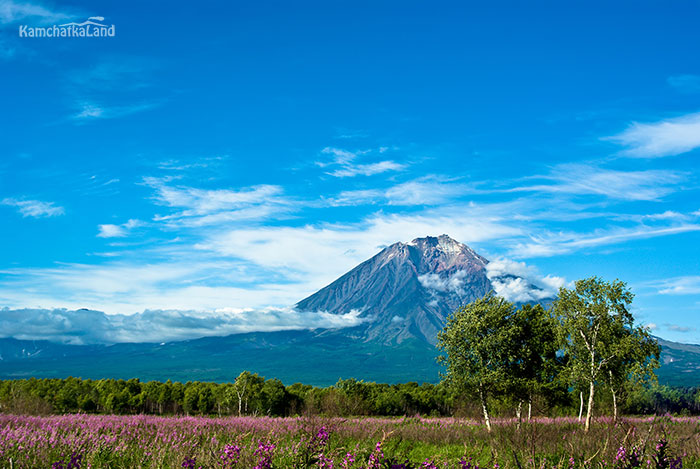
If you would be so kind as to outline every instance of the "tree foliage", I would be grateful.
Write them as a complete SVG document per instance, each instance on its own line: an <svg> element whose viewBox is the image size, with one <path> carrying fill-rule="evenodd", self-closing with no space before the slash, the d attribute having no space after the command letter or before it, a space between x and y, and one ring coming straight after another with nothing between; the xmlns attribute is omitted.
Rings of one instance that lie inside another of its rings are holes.
<svg viewBox="0 0 700 469"><path fill-rule="evenodd" d="M588 432L593 413L596 387L601 381L607 380L612 392L614 410L617 414L617 389L630 379L633 373L651 373L655 362L654 357L658 358L659 349L646 329L634 326L634 319L630 307L634 296L625 283L618 280L607 282L597 277L591 277L576 282L573 289L561 288L553 310L560 320L561 334L564 339L564 353L568 356L569 372L572 382L580 388L588 387L588 402L585 427ZM637 364L642 364L642 368L637 368Z"/></svg>

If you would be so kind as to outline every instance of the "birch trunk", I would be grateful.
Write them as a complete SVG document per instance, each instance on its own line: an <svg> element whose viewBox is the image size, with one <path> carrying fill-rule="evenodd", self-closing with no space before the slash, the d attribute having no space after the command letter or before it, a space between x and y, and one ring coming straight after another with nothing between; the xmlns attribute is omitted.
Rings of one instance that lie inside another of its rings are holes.
<svg viewBox="0 0 700 469"><path fill-rule="evenodd" d="M580 391L580 405L578 417L578 421L581 422L584 404L583 391Z"/></svg>
<svg viewBox="0 0 700 469"><path fill-rule="evenodd" d="M481 403L484 416L487 429L488 432L491 432L491 424L486 401L485 396L483 392L483 389L480 388L479 392L480 396Z"/></svg>
<svg viewBox="0 0 700 469"><path fill-rule="evenodd" d="M590 424L592 416L592 412L594 403L594 399L595 385L592 380L590 383L590 392L588 401L588 405L585 426L585 432L587 433L590 428Z"/></svg>

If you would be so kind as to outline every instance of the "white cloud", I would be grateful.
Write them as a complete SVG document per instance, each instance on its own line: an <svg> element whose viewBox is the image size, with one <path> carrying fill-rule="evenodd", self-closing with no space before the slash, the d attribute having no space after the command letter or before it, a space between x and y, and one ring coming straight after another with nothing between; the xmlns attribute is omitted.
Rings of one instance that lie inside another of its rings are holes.
<svg viewBox="0 0 700 469"><path fill-rule="evenodd" d="M350 151L338 148L326 147L320 153L334 156L332 162L317 162L317 166L324 167L336 165L341 167L325 173L338 178L352 177L361 175L366 176L370 176L391 171L399 171L405 169L406 165L390 160L383 160L378 162L361 164L355 162L358 156L366 155L375 152L381 154L385 153L389 147L381 147L376 150Z"/></svg>
<svg viewBox="0 0 700 469"><path fill-rule="evenodd" d="M522 262L517 262L506 259L498 259L490 262L486 265L487 275L497 295L502 297L509 301L521 303L533 302L556 297L560 288L567 283L563 278L549 275L541 276L535 267L528 266Z"/></svg>
<svg viewBox="0 0 700 469"><path fill-rule="evenodd" d="M584 195L588 194L605 196L613 199L643 201L653 201L677 190L677 185L686 179L686 175L678 171L666 170L624 171L607 169L581 164L563 164L555 167L549 175L535 177L555 182L552 184L544 184L519 187L504 190L504 192L542 192Z"/></svg>
<svg viewBox="0 0 700 469"><path fill-rule="evenodd" d="M127 235L127 231L123 227L119 225L109 224L102 224L97 226L99 231L97 236L105 238L114 237L124 237Z"/></svg>
<svg viewBox="0 0 700 469"><path fill-rule="evenodd" d="M320 151L322 154L333 155L333 163L341 165L349 164L356 159L358 155L364 154L369 152L368 150L362 151L356 151L354 152L342 149L330 147L326 147ZM330 163L322 162L318 162L317 164L322 167L328 166Z"/></svg>
<svg viewBox="0 0 700 469"><path fill-rule="evenodd" d="M129 232L134 228L144 225L140 220L133 219L129 219L126 223L118 225L112 224L104 224L98 225L98 237L106 238L117 237L123 237L128 236Z"/></svg>
<svg viewBox="0 0 700 469"><path fill-rule="evenodd" d="M464 285L468 272L460 270L442 278L440 275L431 273L418 276L418 279L420 283L424 288L438 292L453 293L460 295L465 295Z"/></svg>
<svg viewBox="0 0 700 469"><path fill-rule="evenodd" d="M659 294L668 295L700 294L700 276L680 276L655 282L654 285L657 289Z"/></svg>
<svg viewBox="0 0 700 469"><path fill-rule="evenodd" d="M694 113L675 118L669 119L653 123L639 123L635 122L627 128L624 132L606 139L617 143L628 148L620 153L626 156L638 158L653 158L671 156L684 153L700 147L700 113Z"/></svg>
<svg viewBox="0 0 700 469"><path fill-rule="evenodd" d="M662 213L648 214L642 216L643 219L656 220L688 220L689 216L672 210L668 210Z"/></svg>
<svg viewBox="0 0 700 469"><path fill-rule="evenodd" d="M401 240L406 241L432 234L448 233L454 238L466 243L490 240L520 233L519 229L493 215L486 216L481 213L481 207L460 206L431 211L425 211L418 215L391 215L377 214L355 224L324 224L316 226L288 227L269 227L249 229L233 229L215 233L198 245L199 248L223 256L243 259L253 264L290 273L291 277L308 282L309 293L323 286L378 252L380 248Z"/></svg>
<svg viewBox="0 0 700 469"><path fill-rule="evenodd" d="M669 330L682 333L694 332L697 329L694 327L677 325L675 324L669 324L667 323L663 325Z"/></svg>
<svg viewBox="0 0 700 469"><path fill-rule="evenodd" d="M327 200L333 206L352 206L370 204L385 204L393 206L426 206L443 204L460 198L475 191L472 187L464 184L438 180L434 177L426 177L394 185L386 189L374 189L343 191L336 196Z"/></svg>
<svg viewBox="0 0 700 469"><path fill-rule="evenodd" d="M546 233L537 236L531 235L529 241L517 242L511 250L512 255L519 257L546 257L564 254L599 246L617 244L633 240L650 238L692 232L700 231L700 224L683 223L678 225L661 227L641 225L630 228L613 228L606 230L598 230L591 233L566 232Z"/></svg>
<svg viewBox="0 0 700 469"><path fill-rule="evenodd" d="M65 20L72 16L65 13L54 11L36 3L24 2L12 0L0 0L0 24L5 24L14 23L22 20L29 19L43 23L55 22Z"/></svg>
<svg viewBox="0 0 700 469"><path fill-rule="evenodd" d="M151 187L155 190L154 200L159 204L180 210L174 213L155 217L154 221L162 221L174 226L198 226L220 224L224 222L261 220L280 216L298 209L298 204L293 200L283 195L283 190L280 186L270 185L259 185L237 190L223 189L208 190L184 186L177 186L169 185L170 178L154 178L150 177L144 179L144 184Z"/></svg>
<svg viewBox="0 0 700 469"><path fill-rule="evenodd" d="M404 169L405 165L389 160L368 164L346 165L345 167L326 173L332 176L340 178L357 176L359 175L370 176L390 171L398 171Z"/></svg>
<svg viewBox="0 0 700 469"><path fill-rule="evenodd" d="M166 253L167 259L155 259L153 253L137 253L143 259L115 260L97 265L85 264L63 264L48 268L19 268L0 271L0 305L17 308L64 308L75 309L89 307L112 313L130 314L148 309L201 310L213 310L230 307L255 308L290 305L301 299L304 292L299 283L287 278L282 274L267 270L235 260L209 259L201 252L184 249Z"/></svg>
<svg viewBox="0 0 700 469"><path fill-rule="evenodd" d="M386 191L385 196L389 205L409 206L414 205L438 205L456 199L469 193L470 189L467 185L424 179L399 184L390 188Z"/></svg>
<svg viewBox="0 0 700 469"><path fill-rule="evenodd" d="M31 200L11 198L5 198L0 203L0 204L10 206L16 207L23 217L32 217L37 218L52 217L62 215L65 213L64 207L56 206L54 202L47 202L35 200Z"/></svg>
<svg viewBox="0 0 700 469"><path fill-rule="evenodd" d="M70 264L47 268L7 269L0 278L0 305L15 307L36 307L95 308L110 312L131 313L147 309L210 310L228 307L258 308L293 304L316 291L378 252L382 247L401 240L406 241L431 234L447 233L464 242L471 243L521 234L517 227L493 214L491 208L472 205L433 210L411 215L375 214L358 223L293 226L253 226L244 224L201 226L190 232L199 242L191 245L190 236L170 243L135 250L98 265ZM198 213L209 213L209 208L198 210L200 199L178 191L164 199L173 204L185 204ZM120 230L110 227L105 234L121 234ZM222 202L213 204L218 209L229 205Z"/></svg>
<svg viewBox="0 0 700 469"><path fill-rule="evenodd" d="M0 329L3 337L11 337L21 340L45 340L75 344L105 344L129 342L162 342L257 331L270 331L327 328L334 329L361 325L360 311L354 310L345 314L333 314L325 312L309 312L288 308L238 309L228 308L212 311L150 310L130 315L110 315L97 310L41 309L6 309L0 309Z"/></svg>

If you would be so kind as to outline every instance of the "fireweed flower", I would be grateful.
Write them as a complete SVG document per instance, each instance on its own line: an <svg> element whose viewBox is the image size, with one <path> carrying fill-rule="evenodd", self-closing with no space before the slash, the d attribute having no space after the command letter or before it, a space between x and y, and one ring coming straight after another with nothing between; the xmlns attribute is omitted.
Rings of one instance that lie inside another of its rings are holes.
<svg viewBox="0 0 700 469"><path fill-rule="evenodd" d="M259 441L258 448L253 454L258 457L258 463L254 469L270 469L272 465L272 459L275 447L277 447L273 444L265 444Z"/></svg>
<svg viewBox="0 0 700 469"><path fill-rule="evenodd" d="M332 469L334 468L334 464L332 459L328 458L325 457L323 453L319 454L318 465L319 468Z"/></svg>
<svg viewBox="0 0 700 469"><path fill-rule="evenodd" d="M186 457L183 462L182 461L181 467L189 469L195 469L196 465L196 458L192 458Z"/></svg>
<svg viewBox="0 0 700 469"><path fill-rule="evenodd" d="M458 462L459 466L460 469L479 469L479 466L475 464L472 464L472 458L470 457L467 459L463 458Z"/></svg>
<svg viewBox="0 0 700 469"><path fill-rule="evenodd" d="M367 469L381 469L381 463L384 458L384 454L382 448L382 441L376 443L375 450L371 454L369 458L368 463Z"/></svg>
<svg viewBox="0 0 700 469"><path fill-rule="evenodd" d="M241 449L238 445L226 445L222 451L220 457L222 464L225 466L233 467L239 462Z"/></svg>
<svg viewBox="0 0 700 469"><path fill-rule="evenodd" d="M355 457L354 454L348 452L343 459L341 463L341 468L344 469L348 469L353 465L355 461Z"/></svg>

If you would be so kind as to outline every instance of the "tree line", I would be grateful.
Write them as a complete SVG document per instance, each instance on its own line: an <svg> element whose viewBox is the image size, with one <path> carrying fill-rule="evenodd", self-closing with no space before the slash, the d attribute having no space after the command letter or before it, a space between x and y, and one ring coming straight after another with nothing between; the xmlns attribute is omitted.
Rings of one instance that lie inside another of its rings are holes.
<svg viewBox="0 0 700 469"><path fill-rule="evenodd" d="M580 421L586 404L585 431L589 429L598 392L602 386L609 393L614 419L618 417L621 396L634 392L641 393L647 385L656 383L654 371L659 365L660 348L648 329L634 324L634 318L630 310L633 295L623 281L606 282L599 278L594 277L577 281L572 289L561 287L558 296L549 310L538 304L517 306L492 293L460 308L448 318L445 328L438 334L438 346L444 353L438 358L446 368L442 382L456 392L478 399L486 425L490 429L489 403L495 399L512 403L520 420L523 404L527 402L529 418L533 395L540 395L552 403L562 399L562 395L577 396L579 403L578 417Z"/></svg>
<svg viewBox="0 0 700 469"><path fill-rule="evenodd" d="M180 414L217 416L248 415L293 416L310 413L334 416L401 416L405 415L446 416L475 416L480 412L471 399L443 384L419 383L383 384L352 379L340 380L333 386L319 387L297 383L285 387L278 379L265 379L251 372L242 372L233 383L150 381L106 379L94 380L76 378L7 380L0 381L0 412L37 414L60 413L92 413L176 415ZM628 414L700 413L700 388L691 387L681 388L655 385L628 389L620 398L621 411ZM534 393L532 399L535 415L571 415L577 412L578 396L575 392L562 389L554 393ZM512 401L505 396L492 396L488 403L497 415L514 416ZM612 405L609 391L601 393L596 397L598 405L609 411Z"/></svg>
<svg viewBox="0 0 700 469"><path fill-rule="evenodd" d="M418 383L385 384L348 379L327 387L318 387L297 383L285 386L277 379L265 379L253 373L243 372L233 383L150 381L106 379L84 380L79 378L6 380L0 382L0 412L18 414L78 413L231 416L289 416L310 414L332 416L452 416L475 417L481 413L480 407L468 396L444 384ZM619 398L621 413L634 415L676 413L699 415L700 411L700 388L692 387L683 388L652 385L627 389ZM571 416L578 412L579 393L562 388L554 392L543 393L537 392L532 395L532 415ZM498 416L517 417L512 400L506 396L492 395L488 401L489 408ZM595 395L596 405L604 411L612 411L611 393L603 386L603 391Z"/></svg>

